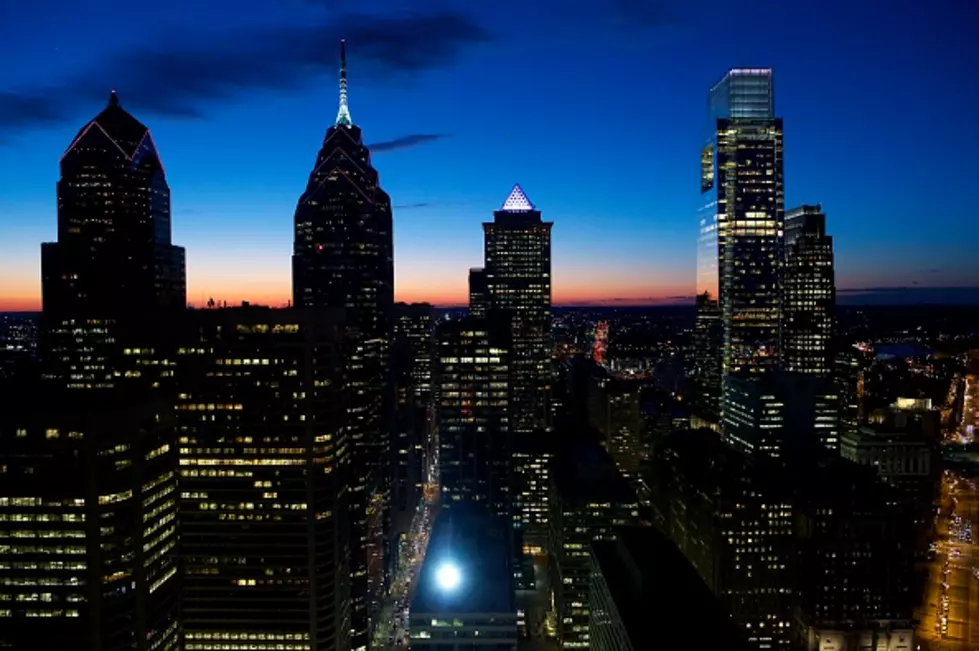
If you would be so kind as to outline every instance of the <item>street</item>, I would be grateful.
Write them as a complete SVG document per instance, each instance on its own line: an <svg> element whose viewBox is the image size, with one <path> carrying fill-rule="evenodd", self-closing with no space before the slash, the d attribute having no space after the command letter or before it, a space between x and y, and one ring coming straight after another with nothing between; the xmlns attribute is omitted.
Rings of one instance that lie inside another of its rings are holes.
<svg viewBox="0 0 979 651"><path fill-rule="evenodd" d="M390 591L385 600L375 629L371 648L389 650L394 649L405 649L410 645L407 637L408 611L413 587L423 564L433 521L437 513L438 487L431 484L426 484L423 497L416 510L408 533L406 537L407 542L400 551Z"/></svg>
<svg viewBox="0 0 979 651"><path fill-rule="evenodd" d="M973 651L979 648L979 551L976 547L975 528L979 520L979 491L974 480L946 470L942 478L940 509L937 519L935 539L931 545L932 557L928 565L928 575L923 602L919 614L918 638L923 648L932 651ZM966 380L965 400L961 428L953 434L956 442L973 443L979 404L979 384L973 376Z"/></svg>

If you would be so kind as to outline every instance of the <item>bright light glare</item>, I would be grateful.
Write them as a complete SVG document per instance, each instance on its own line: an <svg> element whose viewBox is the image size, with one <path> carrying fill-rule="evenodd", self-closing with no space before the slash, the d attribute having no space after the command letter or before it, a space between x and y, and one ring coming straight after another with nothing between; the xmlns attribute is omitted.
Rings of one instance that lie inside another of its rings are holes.
<svg viewBox="0 0 979 651"><path fill-rule="evenodd" d="M448 591L453 590L461 583L461 574L458 568L454 564L448 563L444 563L436 570L436 580L441 588Z"/></svg>

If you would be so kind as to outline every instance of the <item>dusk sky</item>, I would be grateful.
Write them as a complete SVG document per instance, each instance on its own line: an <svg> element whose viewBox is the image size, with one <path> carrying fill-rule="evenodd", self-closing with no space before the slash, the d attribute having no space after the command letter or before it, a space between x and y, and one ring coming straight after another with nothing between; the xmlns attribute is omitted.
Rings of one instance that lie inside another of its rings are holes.
<svg viewBox="0 0 979 651"><path fill-rule="evenodd" d="M0 3L0 175L0 310L37 309L40 303L40 242L55 239L58 160L79 128L101 110L114 87L124 107L150 127L165 166L172 195L174 242L187 248L188 298L283 304L289 298L293 213L326 131L336 116L338 39L348 39L351 114L373 148L373 161L394 204L396 293L398 300L464 304L468 267L482 265L482 226L518 181L546 218L552 222L555 304L675 302L693 295L699 190L698 154L707 134L706 91L729 67L774 67L777 116L784 118L786 206L822 202L835 243L838 287L848 297L979 296L979 220L975 217L976 153L979 149L979 5L973 0L778 0L670 2L634 0L414 0L169 0L165 3L115 0L33 0Z"/></svg>

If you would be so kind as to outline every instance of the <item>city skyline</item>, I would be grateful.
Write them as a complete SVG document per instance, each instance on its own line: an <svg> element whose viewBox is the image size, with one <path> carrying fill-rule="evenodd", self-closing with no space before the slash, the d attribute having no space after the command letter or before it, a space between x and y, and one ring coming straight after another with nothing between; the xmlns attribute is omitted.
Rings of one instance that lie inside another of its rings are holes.
<svg viewBox="0 0 979 651"><path fill-rule="evenodd" d="M0 163L8 172L0 185L0 311L38 309L40 298L40 242L53 240L56 228L55 165L78 128L104 107L109 89L116 87L123 105L152 129L172 189L174 240L187 248L188 301L200 307L209 299L282 305L289 300L290 217L315 151L336 110L335 32L345 32L350 46L350 107L356 123L363 127L394 209L396 299L462 306L468 301L467 272L481 261L480 225L498 208L516 182L554 223L554 304L631 304L693 301L697 222L696 153L705 140L705 89L731 67L744 64L774 67L776 115L785 120L786 204L822 203L835 241L840 299L905 300L910 295L979 300L979 264L968 248L979 233L967 214L969 167L949 152L970 151L979 138L966 110L979 98L977 85L963 85L976 46L968 40L966 10L952 5L937 10L872 2L846 12L763 3L731 16L740 40L731 42L716 19L693 16L672 4L610 3L593 30L577 2L559 19L544 1L534 15L554 28L531 41L527 24L507 19L502 7L470 15L451 1L426 14L404 14L390 2L371 2L366 15L352 16L314 2L286 1L251 18L227 16L215 33L196 31L137 50L130 68L110 58L118 48L135 48L118 27L142 11L111 0L98 0L90 10L105 19L95 30L103 45L86 52L93 34L70 35L71 10L49 20L27 43L23 21L40 20L32 7L0 22L0 44L30 61L2 79L9 92L0 95ZM573 130L585 134L596 120L616 126L617 166L582 167L581 160L606 154L607 141L567 138ZM833 48L813 57L793 45L806 37L832 40ZM174 14L196 22L217 8L193 8L179 0ZM759 39L788 16L800 28ZM558 63L579 75L549 75ZM871 47L860 37L872 28L877 35ZM46 11L63 3L47 0L37 5ZM156 38L181 26L172 19ZM106 74L87 75L90 66L100 66ZM640 74L649 84L624 83Z"/></svg>

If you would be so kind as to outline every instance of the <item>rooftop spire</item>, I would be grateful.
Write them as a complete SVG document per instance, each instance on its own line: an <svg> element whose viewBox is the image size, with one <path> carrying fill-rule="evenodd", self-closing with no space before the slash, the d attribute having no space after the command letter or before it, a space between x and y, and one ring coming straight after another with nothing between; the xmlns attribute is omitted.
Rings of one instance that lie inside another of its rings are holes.
<svg viewBox="0 0 979 651"><path fill-rule="evenodd" d="M115 89L110 91L109 106L119 106L119 99Z"/></svg>
<svg viewBox="0 0 979 651"><path fill-rule="evenodd" d="M340 68L339 91L339 108L335 125L353 126L348 106L347 93L347 77L346 60L345 39L341 39L340 44Z"/></svg>

